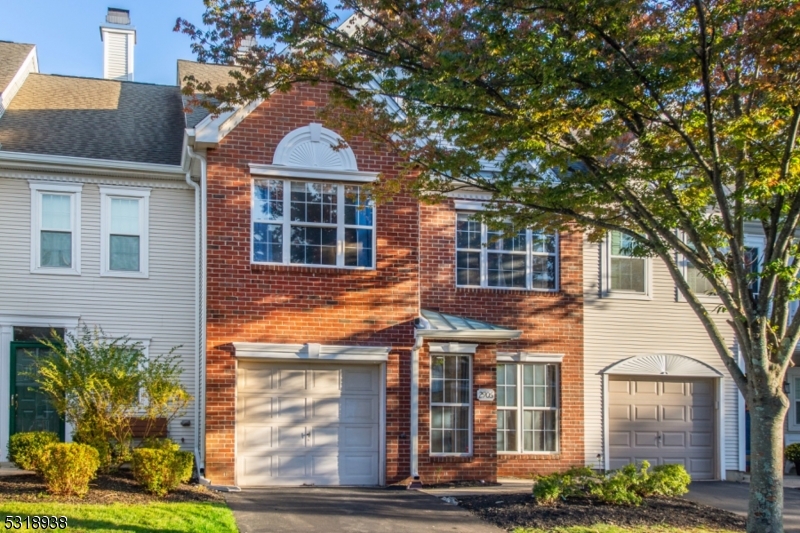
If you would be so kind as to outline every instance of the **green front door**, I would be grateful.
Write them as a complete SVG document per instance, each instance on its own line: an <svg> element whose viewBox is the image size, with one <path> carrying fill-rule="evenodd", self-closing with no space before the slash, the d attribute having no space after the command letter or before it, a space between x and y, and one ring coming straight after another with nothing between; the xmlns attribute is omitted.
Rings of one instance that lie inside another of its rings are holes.
<svg viewBox="0 0 800 533"><path fill-rule="evenodd" d="M63 441L64 435L64 423L44 393L40 392L38 385L26 374L33 369L33 360L30 353L41 354L46 353L47 348L37 342L11 342L11 395L10 434L33 431L51 431L57 433Z"/></svg>

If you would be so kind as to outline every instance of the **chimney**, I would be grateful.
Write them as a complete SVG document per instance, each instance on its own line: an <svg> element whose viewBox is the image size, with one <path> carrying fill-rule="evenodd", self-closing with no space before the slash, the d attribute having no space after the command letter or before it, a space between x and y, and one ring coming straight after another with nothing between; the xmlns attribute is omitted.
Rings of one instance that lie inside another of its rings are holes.
<svg viewBox="0 0 800 533"><path fill-rule="evenodd" d="M105 24L100 25L101 39L104 43L103 62L103 78L121 81L134 81L134 46L136 42L136 32L135 27L131 25L130 15L128 10L116 8L108 8Z"/></svg>

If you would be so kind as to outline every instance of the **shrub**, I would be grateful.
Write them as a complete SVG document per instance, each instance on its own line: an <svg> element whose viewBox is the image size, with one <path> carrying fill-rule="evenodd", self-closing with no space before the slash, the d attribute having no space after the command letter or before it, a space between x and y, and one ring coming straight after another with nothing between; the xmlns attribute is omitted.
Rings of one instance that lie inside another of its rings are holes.
<svg viewBox="0 0 800 533"><path fill-rule="evenodd" d="M640 505L642 501L641 491L649 478L648 470L650 465L647 461L642 461L641 467L637 468L636 464L630 464L608 475L592 489L592 494L605 503L616 505Z"/></svg>
<svg viewBox="0 0 800 533"><path fill-rule="evenodd" d="M657 495L667 497L676 497L688 493L688 486L691 481L691 477L685 469L683 465L675 464L666 464L654 467L652 472L640 487L639 494L644 497Z"/></svg>
<svg viewBox="0 0 800 533"><path fill-rule="evenodd" d="M179 451L180 445L168 438L148 437L143 439L139 447L139 448L150 449L163 450L175 452Z"/></svg>
<svg viewBox="0 0 800 533"><path fill-rule="evenodd" d="M178 487L180 483L188 481L191 477L193 462L193 455L189 452L164 449L144 448L140 447L133 451L133 475L137 482L144 486L147 491L159 496L163 496Z"/></svg>
<svg viewBox="0 0 800 533"><path fill-rule="evenodd" d="M787 446L785 450L785 459L796 463L800 461L800 443L795 443ZM800 472L797 473L800 474Z"/></svg>
<svg viewBox="0 0 800 533"><path fill-rule="evenodd" d="M32 432L18 433L11 436L8 443L8 454L9 460L19 468L25 470L37 470L37 464L47 446L61 441L56 433L43 431L37 432Z"/></svg>
<svg viewBox="0 0 800 533"><path fill-rule="evenodd" d="M593 486L599 482L597 474L588 467L574 467L562 473L556 473L536 478L533 490L533 496L539 504L548 505L553 504L556 500L589 494Z"/></svg>
<svg viewBox="0 0 800 533"><path fill-rule="evenodd" d="M48 445L45 450L39 462L39 469L43 476L49 492L56 495L73 495L82 497L89 491L89 482L94 478L99 466L99 459L97 450L89 445L74 443L58 443Z"/></svg>

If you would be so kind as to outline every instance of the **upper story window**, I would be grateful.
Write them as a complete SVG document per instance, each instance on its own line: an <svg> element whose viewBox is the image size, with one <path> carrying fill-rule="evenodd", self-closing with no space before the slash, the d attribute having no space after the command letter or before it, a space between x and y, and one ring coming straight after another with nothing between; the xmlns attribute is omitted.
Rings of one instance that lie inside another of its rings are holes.
<svg viewBox="0 0 800 533"><path fill-rule="evenodd" d="M457 286L471 287L512 288L555 291L558 287L559 256L558 251L558 235L525 229L510 233L489 229L487 225L473 219L469 213L458 213L456 228L456 266Z"/></svg>
<svg viewBox="0 0 800 533"><path fill-rule="evenodd" d="M609 296L629 298L649 298L650 293L651 259L644 257L637 257L632 253L635 243L633 238L620 232L612 231L608 235L604 244L605 254L604 270L602 274L602 286L604 295Z"/></svg>
<svg viewBox="0 0 800 533"><path fill-rule="evenodd" d="M57 274L80 274L80 213L82 184L62 184L30 183L31 193L31 229L32 233L31 246L31 272Z"/></svg>
<svg viewBox="0 0 800 533"><path fill-rule="evenodd" d="M148 277L148 248L149 189L113 188L101 187L101 275L123 277Z"/></svg>
<svg viewBox="0 0 800 533"><path fill-rule="evenodd" d="M273 263L358 268L375 268L375 219L373 202L362 186L279 179L254 180L253 187L252 228L252 261L256 263Z"/></svg>

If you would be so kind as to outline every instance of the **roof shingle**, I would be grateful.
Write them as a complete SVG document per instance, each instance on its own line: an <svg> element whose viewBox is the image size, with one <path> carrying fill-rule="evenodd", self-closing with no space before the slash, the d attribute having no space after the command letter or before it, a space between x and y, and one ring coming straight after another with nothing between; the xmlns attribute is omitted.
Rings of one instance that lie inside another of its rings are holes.
<svg viewBox="0 0 800 533"><path fill-rule="evenodd" d="M34 46L33 44L11 43L13 42L0 41L0 95L6 89L13 78Z"/></svg>

